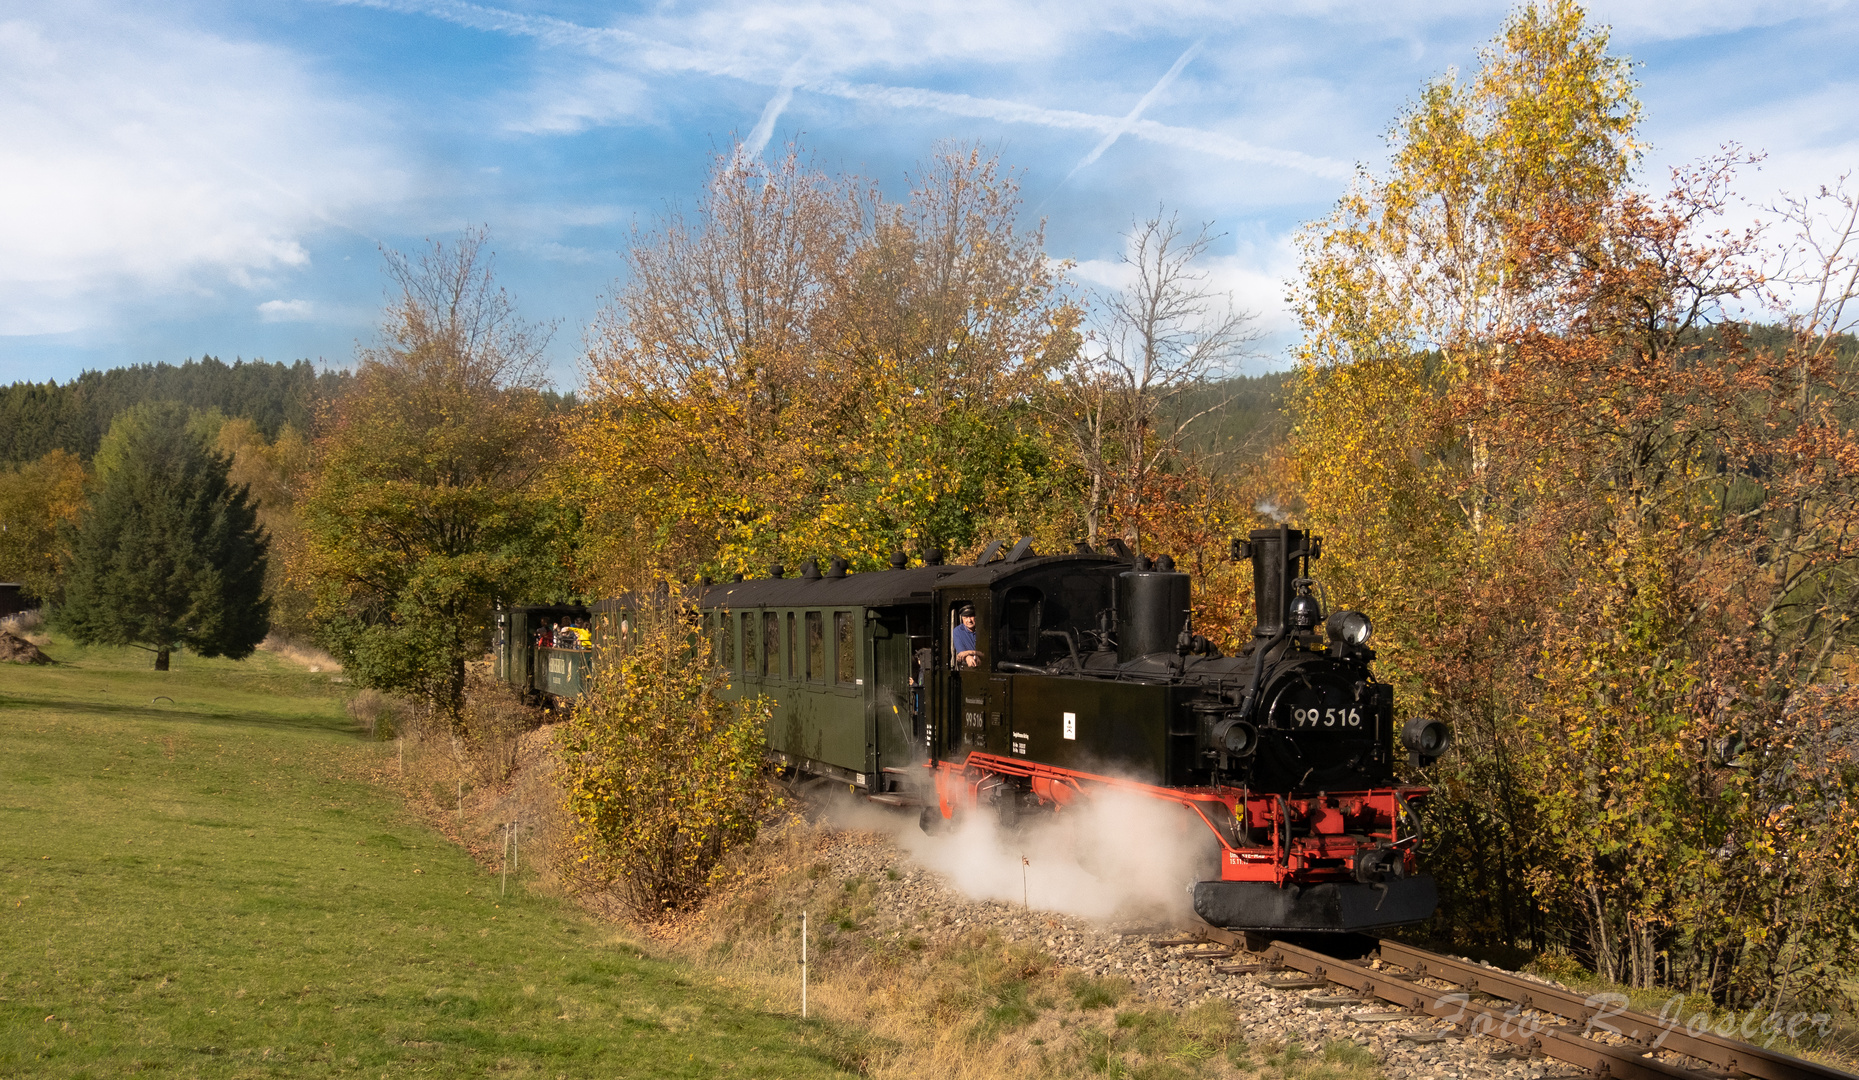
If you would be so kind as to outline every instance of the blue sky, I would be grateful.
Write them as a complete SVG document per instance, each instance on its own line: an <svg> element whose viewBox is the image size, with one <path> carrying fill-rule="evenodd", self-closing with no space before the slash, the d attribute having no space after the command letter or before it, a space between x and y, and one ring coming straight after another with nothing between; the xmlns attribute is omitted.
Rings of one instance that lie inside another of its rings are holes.
<svg viewBox="0 0 1859 1080"><path fill-rule="evenodd" d="M1379 165L1388 124L1428 77L1472 68L1509 6L1468 0L1245 4L1171 0L933 0L911 5L829 0L657 3L258 0L238 3L0 3L0 382L69 378L85 368L213 355L350 362L384 300L381 247L408 249L479 223L490 228L501 277L529 318L559 322L551 356L557 385L575 387L581 334L619 273L632 225L693 196L715 153L737 138L800 139L828 169L862 172L901 194L910 169L943 138L981 142L1022 172L1028 208L1047 220L1049 251L1076 261L1083 282L1112 282L1121 231L1160 202L1225 234L1207 268L1273 334L1256 366L1282 366L1291 325L1282 305L1296 227L1328 211L1356 162ZM1640 62L1649 179L1732 140L1770 156L1740 187L1756 203L1830 183L1859 163L1859 6L1843 3L1692 0L1666 4L1596 4L1591 17L1613 27L1614 48Z"/></svg>

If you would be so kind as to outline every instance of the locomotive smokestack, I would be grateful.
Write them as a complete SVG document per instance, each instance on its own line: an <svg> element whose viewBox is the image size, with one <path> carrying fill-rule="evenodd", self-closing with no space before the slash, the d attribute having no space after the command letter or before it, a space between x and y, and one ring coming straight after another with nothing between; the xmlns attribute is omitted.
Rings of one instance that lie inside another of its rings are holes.
<svg viewBox="0 0 1859 1080"><path fill-rule="evenodd" d="M1320 541L1301 530L1281 527L1276 529L1256 530L1250 533L1248 547L1253 566L1256 608L1255 639L1272 639L1286 632L1295 579L1306 575L1306 560L1318 554Z"/></svg>

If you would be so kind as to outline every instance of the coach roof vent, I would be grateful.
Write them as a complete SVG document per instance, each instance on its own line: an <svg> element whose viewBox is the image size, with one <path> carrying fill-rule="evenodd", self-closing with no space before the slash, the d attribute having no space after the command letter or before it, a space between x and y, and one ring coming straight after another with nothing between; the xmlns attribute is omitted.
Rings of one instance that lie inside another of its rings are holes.
<svg viewBox="0 0 1859 1080"><path fill-rule="evenodd" d="M844 558L837 556L831 559L826 577L834 579L842 579L847 576L848 564Z"/></svg>
<svg viewBox="0 0 1859 1080"><path fill-rule="evenodd" d="M898 570L905 569L908 564L908 556L901 550L893 552L890 557L890 565L892 569Z"/></svg>
<svg viewBox="0 0 1859 1080"><path fill-rule="evenodd" d="M784 566L777 561L770 566L769 574L771 579L779 579L783 578L785 570Z"/></svg>
<svg viewBox="0 0 1859 1080"><path fill-rule="evenodd" d="M809 559L802 564L801 571L801 578L809 580L818 580L822 576L817 559Z"/></svg>

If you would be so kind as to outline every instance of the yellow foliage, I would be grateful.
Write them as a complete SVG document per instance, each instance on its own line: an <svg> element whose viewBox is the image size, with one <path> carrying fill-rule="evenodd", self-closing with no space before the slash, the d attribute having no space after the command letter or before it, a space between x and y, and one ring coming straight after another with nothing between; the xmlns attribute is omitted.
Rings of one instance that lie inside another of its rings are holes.
<svg viewBox="0 0 1859 1080"><path fill-rule="evenodd" d="M766 699L725 700L729 673L692 655L691 641L702 640L700 612L685 600L646 601L631 613L628 634L607 626L587 690L558 734L566 809L573 822L571 845L580 863L582 886L616 888L638 915L649 920L696 904L715 884L725 854L753 839L770 794L760 769L771 705Z"/></svg>

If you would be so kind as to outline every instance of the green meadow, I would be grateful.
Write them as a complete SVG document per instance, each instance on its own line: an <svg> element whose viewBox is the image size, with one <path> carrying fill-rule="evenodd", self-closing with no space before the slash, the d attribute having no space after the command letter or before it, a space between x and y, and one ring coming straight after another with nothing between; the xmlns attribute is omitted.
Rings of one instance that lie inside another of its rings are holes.
<svg viewBox="0 0 1859 1080"><path fill-rule="evenodd" d="M857 1038L806 1023L690 969L653 958L559 898L529 893L517 877L500 899L499 879L405 813L391 794L366 779L387 752L352 733L339 684L264 654L239 663L176 655L173 672L155 673L141 651L79 648L53 641L53 667L0 666L0 1075L95 1077L148 1074L199 1076L804 1077L842 1075Z"/></svg>

